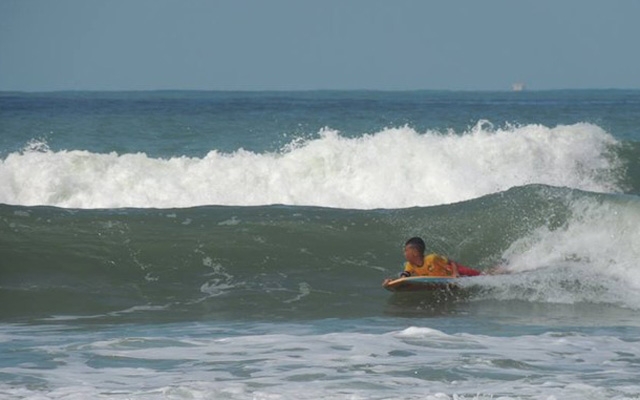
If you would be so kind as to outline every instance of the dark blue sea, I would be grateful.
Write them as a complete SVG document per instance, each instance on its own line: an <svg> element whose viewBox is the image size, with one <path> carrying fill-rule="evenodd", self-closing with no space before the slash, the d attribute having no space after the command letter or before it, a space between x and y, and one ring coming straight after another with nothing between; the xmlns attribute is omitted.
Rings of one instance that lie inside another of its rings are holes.
<svg viewBox="0 0 640 400"><path fill-rule="evenodd" d="M406 91L208 92L197 91L0 93L0 398L5 399L542 399L640 399L640 91L579 91L467 92ZM402 269L404 240L421 235L431 250L486 272L498 267L506 273L462 279L456 292L389 293L380 286L384 278L397 275Z"/></svg>

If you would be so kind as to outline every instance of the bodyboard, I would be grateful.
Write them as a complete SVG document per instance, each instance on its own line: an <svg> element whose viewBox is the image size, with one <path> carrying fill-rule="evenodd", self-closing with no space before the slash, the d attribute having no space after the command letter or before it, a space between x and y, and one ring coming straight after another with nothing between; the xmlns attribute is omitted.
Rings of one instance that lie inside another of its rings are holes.
<svg viewBox="0 0 640 400"><path fill-rule="evenodd" d="M416 276L404 277L390 281L383 285L384 288L392 292L411 291L447 290L457 289L456 278L442 277Z"/></svg>

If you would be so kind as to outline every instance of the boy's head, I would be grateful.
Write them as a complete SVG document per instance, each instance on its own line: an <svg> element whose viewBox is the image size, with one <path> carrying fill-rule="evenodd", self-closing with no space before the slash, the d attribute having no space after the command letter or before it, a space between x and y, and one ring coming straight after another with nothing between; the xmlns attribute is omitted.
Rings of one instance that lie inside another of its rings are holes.
<svg viewBox="0 0 640 400"><path fill-rule="evenodd" d="M424 255L424 254L426 247L425 242L419 237L413 237L409 239L408 239L406 243L405 244L405 248L410 247L417 249L420 254Z"/></svg>
<svg viewBox="0 0 640 400"><path fill-rule="evenodd" d="M405 243L404 252L406 260L414 264L420 265L424 257L425 247L426 247L425 243L421 238L417 237L412 237Z"/></svg>

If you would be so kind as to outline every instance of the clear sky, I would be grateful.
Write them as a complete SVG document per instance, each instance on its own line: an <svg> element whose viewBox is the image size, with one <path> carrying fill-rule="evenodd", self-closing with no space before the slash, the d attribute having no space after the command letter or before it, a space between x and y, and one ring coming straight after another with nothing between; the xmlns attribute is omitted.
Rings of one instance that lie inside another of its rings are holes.
<svg viewBox="0 0 640 400"><path fill-rule="evenodd" d="M158 89L249 90L362 89L510 90L513 82L524 82L529 89L616 88L640 89L640 1L632 0L309 0L2 0L0 4L0 90L37 91L64 90L154 90Z"/></svg>

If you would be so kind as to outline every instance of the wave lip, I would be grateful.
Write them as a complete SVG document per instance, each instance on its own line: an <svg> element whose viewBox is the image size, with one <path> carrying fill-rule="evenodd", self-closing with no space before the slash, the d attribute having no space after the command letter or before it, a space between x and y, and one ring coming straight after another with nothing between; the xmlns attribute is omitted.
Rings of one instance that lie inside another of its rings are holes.
<svg viewBox="0 0 640 400"><path fill-rule="evenodd" d="M550 128L536 124L495 130L487 121L482 121L463 134L433 132L419 133L409 127L393 128L355 138L347 138L332 130L323 130L317 139L292 142L277 153L256 153L240 149L233 153L221 153L213 149L203 158L184 157L152 158L143 153L129 154L98 154L82 150L50 151L45 145L35 146L31 144L21 152L9 154L0 164L0 203L31 206L45 205L69 208L177 208L207 205L236 205L243 206L276 204L317 206L358 209L395 208L448 204L535 183L600 192L620 192L620 163L611 148L619 143L598 126L584 123Z"/></svg>

